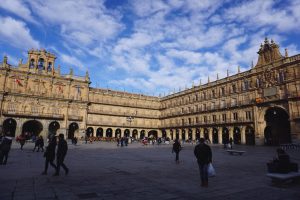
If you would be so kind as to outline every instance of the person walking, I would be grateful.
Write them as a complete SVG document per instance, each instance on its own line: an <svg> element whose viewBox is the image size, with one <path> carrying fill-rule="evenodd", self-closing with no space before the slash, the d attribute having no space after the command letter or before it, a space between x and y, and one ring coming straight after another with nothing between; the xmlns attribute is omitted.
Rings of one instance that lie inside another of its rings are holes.
<svg viewBox="0 0 300 200"><path fill-rule="evenodd" d="M179 153L181 150L181 146L179 141L177 140L179 139L176 139L173 145L172 152L173 153L174 151L176 155L175 160L176 164L179 164Z"/></svg>
<svg viewBox="0 0 300 200"><path fill-rule="evenodd" d="M69 172L69 170L64 163L64 160L68 150L68 148L66 140L64 138L64 134L59 134L58 148L57 149L56 160L57 164L56 169L56 174L55 172L54 176L59 176L60 170L60 166L62 166L65 171L66 176Z"/></svg>
<svg viewBox="0 0 300 200"><path fill-rule="evenodd" d="M55 170L55 172L57 167L53 162L55 159L55 151L57 143L57 138L55 137L51 137L49 141L48 147L47 145L44 155L45 159L45 168L42 174L42 175L46 175L47 173L49 162L50 164Z"/></svg>
<svg viewBox="0 0 300 200"><path fill-rule="evenodd" d="M0 165L6 165L8 157L9 152L11 148L12 142L12 137L10 137L10 133L6 133L8 134L2 138L0 145Z"/></svg>
<svg viewBox="0 0 300 200"><path fill-rule="evenodd" d="M205 142L204 138L200 138L199 143L199 144L195 146L194 153L194 154L197 159L197 161L199 168L201 180L201 186L204 187L208 187L208 164L212 162L212 153L211 149Z"/></svg>
<svg viewBox="0 0 300 200"><path fill-rule="evenodd" d="M44 151L44 140L42 136L40 136L38 140L39 140L39 142L37 152L39 152L40 148L43 153Z"/></svg>
<svg viewBox="0 0 300 200"><path fill-rule="evenodd" d="M229 140L230 148L231 150L233 147L233 140L231 136Z"/></svg>
<svg viewBox="0 0 300 200"><path fill-rule="evenodd" d="M39 151L40 142L40 138L36 138L38 139L35 139L35 145L33 151L34 153L36 148L38 148Z"/></svg>
<svg viewBox="0 0 300 200"><path fill-rule="evenodd" d="M21 134L18 139L19 139L20 147L21 145L20 149L23 150L23 147L25 144L26 139L23 134Z"/></svg>

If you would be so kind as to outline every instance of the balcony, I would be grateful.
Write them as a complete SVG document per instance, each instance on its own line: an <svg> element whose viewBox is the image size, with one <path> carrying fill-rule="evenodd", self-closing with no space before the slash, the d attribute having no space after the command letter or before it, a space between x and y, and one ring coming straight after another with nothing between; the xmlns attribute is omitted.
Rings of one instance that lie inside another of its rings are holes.
<svg viewBox="0 0 300 200"><path fill-rule="evenodd" d="M16 117L24 117L38 119L38 118L43 119L51 119L62 120L64 119L64 115L62 114L44 113L34 112L14 111L3 111L3 115L5 116Z"/></svg>

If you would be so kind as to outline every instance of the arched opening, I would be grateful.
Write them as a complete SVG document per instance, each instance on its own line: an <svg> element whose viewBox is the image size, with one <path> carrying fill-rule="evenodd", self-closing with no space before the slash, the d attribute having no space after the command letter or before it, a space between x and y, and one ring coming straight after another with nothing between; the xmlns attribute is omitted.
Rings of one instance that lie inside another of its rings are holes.
<svg viewBox="0 0 300 200"><path fill-rule="evenodd" d="M212 134L213 138L213 141L211 141L215 144L218 144L219 143L218 134L218 129L217 128L213 128L213 136Z"/></svg>
<svg viewBox="0 0 300 200"><path fill-rule="evenodd" d="M145 137L145 130L141 130L140 133L140 139L144 139Z"/></svg>
<svg viewBox="0 0 300 200"><path fill-rule="evenodd" d="M96 131L96 137L102 138L103 136L103 128L98 128Z"/></svg>
<svg viewBox="0 0 300 200"><path fill-rule="evenodd" d="M32 69L36 66L33 65L35 65L35 61L36 60L32 59L31 58L29 68Z"/></svg>
<svg viewBox="0 0 300 200"><path fill-rule="evenodd" d="M35 136L40 136L38 135L42 132L43 128L42 124L39 121L35 120L32 120L28 121L23 124L22 131L22 135L28 135L30 137L34 135Z"/></svg>
<svg viewBox="0 0 300 200"><path fill-rule="evenodd" d="M86 131L87 138L88 137L93 137L94 133L94 129L92 127L88 127Z"/></svg>
<svg viewBox="0 0 300 200"><path fill-rule="evenodd" d="M112 136L112 132L113 132L111 128L108 128L106 131L106 137L107 137L111 138Z"/></svg>
<svg viewBox="0 0 300 200"><path fill-rule="evenodd" d="M164 128L162 131L162 138L166 138L167 136L166 130Z"/></svg>
<svg viewBox="0 0 300 200"><path fill-rule="evenodd" d="M74 122L69 125L68 134L68 139L73 139L75 135L75 133L79 128L78 124Z"/></svg>
<svg viewBox="0 0 300 200"><path fill-rule="evenodd" d="M121 137L121 129L119 127L117 130L116 128L115 135L116 138L119 137L117 138Z"/></svg>
<svg viewBox="0 0 300 200"><path fill-rule="evenodd" d="M246 133L246 144L249 145L255 145L255 139L254 128L249 126L247 126L245 131Z"/></svg>
<svg viewBox="0 0 300 200"><path fill-rule="evenodd" d="M289 116L287 112L283 109L278 107L272 107L267 110L265 114L266 127L264 132L265 136L265 144L268 145L277 145L291 142L291 136L290 129Z"/></svg>
<svg viewBox="0 0 300 200"><path fill-rule="evenodd" d="M186 139L185 133L186 133L185 129L182 129L181 136L182 140L185 141Z"/></svg>
<svg viewBox="0 0 300 200"><path fill-rule="evenodd" d="M176 129L175 138L176 139L178 140L179 138L179 129Z"/></svg>
<svg viewBox="0 0 300 200"><path fill-rule="evenodd" d="M173 136L174 133L172 129L170 131L170 136L172 141L174 138L174 134Z"/></svg>
<svg viewBox="0 0 300 200"><path fill-rule="evenodd" d="M138 139L138 132L135 128L132 132L132 136L134 139Z"/></svg>
<svg viewBox="0 0 300 200"><path fill-rule="evenodd" d="M206 128L204 128L204 133L203 131L204 137L205 140L209 140L209 130Z"/></svg>
<svg viewBox="0 0 300 200"><path fill-rule="evenodd" d="M239 127L234 127L233 134L233 140L234 144L241 144L241 132Z"/></svg>
<svg viewBox="0 0 300 200"><path fill-rule="evenodd" d="M49 137L51 135L57 135L57 131L60 127L60 124L56 121L54 121L50 123L48 129L49 133Z"/></svg>
<svg viewBox="0 0 300 200"><path fill-rule="evenodd" d="M188 140L192 140L192 132L193 134L192 130L193 129L188 129Z"/></svg>
<svg viewBox="0 0 300 200"><path fill-rule="evenodd" d="M44 59L42 58L41 57L38 61L38 70L44 70L45 69L44 64Z"/></svg>
<svg viewBox="0 0 300 200"><path fill-rule="evenodd" d="M196 128L196 133L195 137L196 135L196 140L199 140L200 138L200 129L198 128Z"/></svg>
<svg viewBox="0 0 300 200"><path fill-rule="evenodd" d="M130 137L130 130L129 129L125 129L124 133L124 137Z"/></svg>
<svg viewBox="0 0 300 200"><path fill-rule="evenodd" d="M222 130L222 143L224 144L228 144L229 142L229 130L225 127L223 127Z"/></svg>
<svg viewBox="0 0 300 200"><path fill-rule="evenodd" d="M6 135L13 137L15 137L16 128L17 124L16 120L12 119L13 118L9 118L5 120L4 119L3 126L3 133Z"/></svg>
<svg viewBox="0 0 300 200"><path fill-rule="evenodd" d="M152 130L148 132L148 137L149 137L152 138L150 137L157 138L158 134L159 133L155 130Z"/></svg>

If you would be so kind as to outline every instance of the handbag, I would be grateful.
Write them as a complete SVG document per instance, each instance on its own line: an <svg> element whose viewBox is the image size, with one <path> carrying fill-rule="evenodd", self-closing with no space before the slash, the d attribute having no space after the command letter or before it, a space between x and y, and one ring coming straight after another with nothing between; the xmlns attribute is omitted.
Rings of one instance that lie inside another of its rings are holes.
<svg viewBox="0 0 300 200"><path fill-rule="evenodd" d="M209 177L213 177L216 176L216 173L214 168L211 162L210 164L209 162L208 167L208 175Z"/></svg>

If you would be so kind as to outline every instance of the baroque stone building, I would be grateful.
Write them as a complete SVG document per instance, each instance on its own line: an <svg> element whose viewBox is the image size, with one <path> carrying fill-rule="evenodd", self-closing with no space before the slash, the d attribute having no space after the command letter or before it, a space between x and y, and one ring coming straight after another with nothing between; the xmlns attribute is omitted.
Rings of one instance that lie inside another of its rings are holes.
<svg viewBox="0 0 300 200"><path fill-rule="evenodd" d="M68 75L61 75L59 66L54 68L56 56L44 50L32 50L28 52L28 60L24 64L21 59L17 67L9 65L6 56L0 66L0 122L2 130L15 136L26 132L46 136L50 133L65 133L68 138L84 136L86 134L90 136L105 137L131 136L135 138L141 138L150 136L176 138L185 140L203 137L214 143L222 143L227 142L231 136L236 144L259 145L263 144L276 145L284 143L296 142L300 140L300 55L289 57L287 51L283 57L279 50L279 46L272 41L270 42L266 39L258 51L258 63L249 70L232 75L206 84L193 87L161 98L130 93L90 87L90 80L88 72L85 77L74 76L72 69Z"/></svg>

